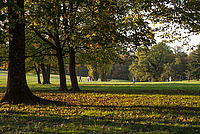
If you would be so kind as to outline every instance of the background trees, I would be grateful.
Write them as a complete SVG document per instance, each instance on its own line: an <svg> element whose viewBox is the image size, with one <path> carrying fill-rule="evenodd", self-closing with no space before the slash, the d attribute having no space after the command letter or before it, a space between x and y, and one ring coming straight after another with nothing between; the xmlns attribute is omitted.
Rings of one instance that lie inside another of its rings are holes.
<svg viewBox="0 0 200 134"><path fill-rule="evenodd" d="M4 43L2 44L0 44L0 69L3 70L7 70L8 69L8 65L7 67L8 63L7 60L8 62L8 44Z"/></svg>
<svg viewBox="0 0 200 134"><path fill-rule="evenodd" d="M193 77L195 79L199 80L200 78L200 43L197 47L197 49L192 52L189 59L188 64L188 69L186 75L187 73L188 77Z"/></svg>
<svg viewBox="0 0 200 134"><path fill-rule="evenodd" d="M51 71L50 69L53 64L55 64L56 59L54 58L52 53L53 53L49 46L47 48L45 43L41 41L41 39L31 32L32 33L27 34L26 37L26 72L30 72L31 71L37 74L38 79L38 83L41 84L40 77L40 73L42 73L43 79L43 84L50 84L50 75Z"/></svg>
<svg viewBox="0 0 200 134"><path fill-rule="evenodd" d="M170 65L173 67L171 67L173 71L172 70L173 74L174 75L170 75L173 76L174 80L179 80L186 79L185 70L186 72L188 62L187 57L188 56L181 47L175 47L177 48L172 49L174 53L174 58L175 58L174 62Z"/></svg>
<svg viewBox="0 0 200 134"><path fill-rule="evenodd" d="M152 46L150 50L147 55L145 63L146 62L147 64L146 69L147 67L147 72L149 72L150 76L148 77L152 77L152 80L158 81L160 76L163 71L163 65L168 63L172 63L174 59L173 58L173 54L172 50L170 50L169 46L167 46L163 41L162 43L158 43L157 45Z"/></svg>
<svg viewBox="0 0 200 134"><path fill-rule="evenodd" d="M167 46L165 42L161 42L156 45L152 46L150 49L145 51L145 50L138 51L136 56L138 56L138 58L134 59L134 60L129 68L130 72L131 70L132 77L135 77L137 80L142 81L146 81L151 77L152 80L155 81L166 81L170 76L174 79L172 80L179 80L185 78L185 74L184 73L186 69L186 63L187 65L186 58L187 55L179 49L178 49L173 52L171 48L168 46Z"/></svg>
<svg viewBox="0 0 200 134"><path fill-rule="evenodd" d="M114 79L126 80L130 80L131 79L130 77L129 66L131 65L133 56L132 58L128 58L125 56L122 57L123 61L114 63L112 67L111 74L111 78Z"/></svg>
<svg viewBox="0 0 200 134"><path fill-rule="evenodd" d="M55 1L37 1L39 2L27 3L27 13L26 18L28 22L28 26L30 31L34 31L35 33L40 39L46 47L47 48L51 48L57 58L59 68L60 84L60 89L58 90L67 90L65 73L63 57L67 48L66 49L66 44L65 44L67 40L66 36L67 36L66 26L64 25L66 22L64 15L66 14L66 9L65 4L61 7L62 2Z"/></svg>
<svg viewBox="0 0 200 134"><path fill-rule="evenodd" d="M7 13L7 5L3 0L1 1L0 2L0 45L5 44L8 38L7 39L8 31L8 21L6 11Z"/></svg>

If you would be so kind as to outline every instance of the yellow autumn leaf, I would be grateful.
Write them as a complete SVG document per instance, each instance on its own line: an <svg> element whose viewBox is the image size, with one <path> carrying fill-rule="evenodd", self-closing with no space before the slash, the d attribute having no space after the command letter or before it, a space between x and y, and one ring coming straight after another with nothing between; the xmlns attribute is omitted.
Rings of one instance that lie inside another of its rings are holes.
<svg viewBox="0 0 200 134"><path fill-rule="evenodd" d="M95 44L95 49L98 48L98 44Z"/></svg>
<svg viewBox="0 0 200 134"><path fill-rule="evenodd" d="M146 36L150 38L152 37L150 34L146 33Z"/></svg>
<svg viewBox="0 0 200 134"><path fill-rule="evenodd" d="M125 19L123 22L122 20L122 23L126 23Z"/></svg>
<svg viewBox="0 0 200 134"><path fill-rule="evenodd" d="M75 40L75 35L71 35L71 39L74 40Z"/></svg>
<svg viewBox="0 0 200 134"><path fill-rule="evenodd" d="M37 25L37 23L35 19L34 21L34 25Z"/></svg>

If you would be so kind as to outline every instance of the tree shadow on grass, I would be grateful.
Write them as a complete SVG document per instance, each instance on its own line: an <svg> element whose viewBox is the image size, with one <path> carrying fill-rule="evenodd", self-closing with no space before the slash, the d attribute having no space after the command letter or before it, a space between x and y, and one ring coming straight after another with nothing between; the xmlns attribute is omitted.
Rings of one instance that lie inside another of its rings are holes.
<svg viewBox="0 0 200 134"><path fill-rule="evenodd" d="M195 85L191 84L190 86L182 86L185 84L181 84L181 86L176 86L178 85L173 86L173 85L168 86L160 85L135 85L137 86L131 85L129 86L125 85L121 86L105 85L92 86L90 85L84 86L80 86L80 87L82 91L77 92L71 91L67 91L67 93L90 93L113 94L139 94L154 95L158 94L163 95L189 95L200 96L200 85ZM53 93L63 93L63 92L58 90L58 87L60 86L55 86L55 84L52 88L50 87L31 87L31 89L33 92L37 92L42 93L40 92Z"/></svg>
<svg viewBox="0 0 200 134"><path fill-rule="evenodd" d="M110 86L106 85L108 86L81 86L81 89L83 89L82 93L99 93L124 94L150 94L171 95L192 95L199 96L200 94L200 85L196 86L198 85L183 86L182 84L181 86L175 85L166 86L162 85L139 85L133 86L135 85L127 86Z"/></svg>
<svg viewBox="0 0 200 134"><path fill-rule="evenodd" d="M166 83L162 84L149 84L125 85L103 85L99 84L95 85L80 85L80 87L82 91L76 93L95 93L108 94L106 93L115 94L141 94L154 95L158 94L163 95L189 95L200 96L200 85L198 84L194 84L176 83ZM60 85L49 85L45 86L43 85L41 86L31 86L31 91L33 92L37 92L42 93L40 92L53 93L61 93L63 92L58 90L59 86ZM4 92L6 89L6 87L0 87L0 92ZM74 93L75 92L69 91L66 92L70 93Z"/></svg>
<svg viewBox="0 0 200 134"><path fill-rule="evenodd" d="M195 134L200 132L200 122L194 121L181 121L177 119L177 118L173 120L168 118L163 120L160 118L154 117L151 118L142 116L137 118L124 116L120 117L115 117L115 115L108 115L104 116L90 115L81 114L71 115L65 115L51 114L51 113L44 115L41 113L37 113L35 116L33 113L25 112L17 113L14 111L8 113L4 111L5 112L0 112L0 124L2 132L6 133L7 132L13 132L17 130L23 132L50 133L68 133L72 132L77 133L125 133L148 132L155 132L180 133L184 134L185 133ZM169 108L163 107L150 107L138 106L136 107L129 107L128 111L134 111L138 109L145 114L150 114L155 111L158 114L163 114L168 115L161 110L166 109L171 114L176 117L180 115L185 116L184 107L182 107L183 111L173 107ZM91 107L95 107L95 109L102 111L106 111L121 110L119 111L127 110L127 107L116 107L100 106L102 107L96 106L83 106L84 110L87 112L88 109L91 110ZM188 113L193 110L197 111L200 108L193 109L189 109L185 108ZM79 106L70 106L65 108L69 108L76 109L81 107ZM80 114L82 109L78 109ZM173 113L173 109L177 110ZM193 116L198 116L197 114Z"/></svg>
<svg viewBox="0 0 200 134"><path fill-rule="evenodd" d="M97 90L90 90L90 89L79 91L68 91L62 92L64 91L52 90L47 89L45 90L35 90L32 92L43 93L90 93L107 94L133 94L150 95L185 95L200 96L200 92L199 91L191 90L164 90L148 89L130 89L118 90L112 89L114 90L98 90L99 87L96 87Z"/></svg>

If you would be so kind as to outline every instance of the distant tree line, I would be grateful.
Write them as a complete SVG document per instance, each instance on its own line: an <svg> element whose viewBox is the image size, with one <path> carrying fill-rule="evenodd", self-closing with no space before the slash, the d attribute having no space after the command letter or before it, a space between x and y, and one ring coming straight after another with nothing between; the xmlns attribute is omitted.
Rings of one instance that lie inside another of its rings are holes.
<svg viewBox="0 0 200 134"><path fill-rule="evenodd" d="M113 79L128 80L132 81L135 76L136 81L149 81L150 78L152 82L153 81L169 81L170 76L174 81L190 80L193 79L199 80L200 76L200 45L198 45L196 50L192 51L189 55L185 52L183 48L179 46L172 48L167 45L165 41L163 41L153 46L149 49L140 49L135 53L135 57L130 59L122 59L125 61L122 63L104 64L97 66L93 67L90 65L83 65L77 68L77 74L83 76L91 76L95 80L107 81Z"/></svg>
<svg viewBox="0 0 200 134"><path fill-rule="evenodd" d="M196 79L199 80L200 72L199 74L200 68L200 45L198 45L197 49L192 52L188 55L187 55L181 47L171 48L167 46L165 42L161 42L153 46L148 50L141 49L141 50L136 53L137 58L135 58L129 68L132 80L135 76L136 81L147 81L150 79L153 81L169 81L170 76L173 80L177 81L180 80L180 81L188 79L188 80L192 79Z"/></svg>
<svg viewBox="0 0 200 134"><path fill-rule="evenodd" d="M141 48L136 52L134 57L130 58L120 59L125 61L123 62L117 62L108 64L90 65L79 65L77 68L77 74L83 76L91 76L93 80L97 80L106 81L113 79L128 80L132 81L135 76L136 81L149 81L150 78L152 82L153 81L169 81L170 76L174 81L190 80L193 79L199 80L200 76L200 45L198 45L196 50L193 51L188 55L182 47L180 46L173 48L167 45L165 41L164 41L155 45L148 49L143 49Z"/></svg>
<svg viewBox="0 0 200 134"><path fill-rule="evenodd" d="M193 79L200 80L200 45L197 45L197 49L193 51L188 55L181 47L172 48L167 45L165 41L163 41L153 46L149 49L144 49L140 48L135 54L135 58L125 58L121 55L121 62L111 62L107 64L106 63L96 64L87 64L81 63L76 65L76 71L77 75L85 77L90 76L93 81L99 80L104 81L108 81L112 79L128 80L132 81L135 76L136 81L149 81L150 78L153 81L169 81L170 76L174 81L189 80ZM58 66L55 58L43 55L39 57L31 57L27 58L26 71L31 72L37 74L38 78L38 83L50 84L50 75L51 73L55 74L59 74ZM7 70L7 62L3 61L1 64L0 70ZM65 73L69 76L69 71L70 70L66 69ZM42 74L43 82L41 82L40 78L40 74ZM30 44L27 52L31 53ZM65 68L69 67L69 64L65 63Z"/></svg>
<svg viewBox="0 0 200 134"><path fill-rule="evenodd" d="M108 81L112 79L127 80L131 79L130 78L130 74L129 70L128 70L131 63L131 61L127 61L127 60L122 63L116 63L118 62L111 64L102 64L95 67L93 67L90 65L86 65L81 68L77 68L77 74L83 76L90 76L94 81L99 80L104 81Z"/></svg>
<svg viewBox="0 0 200 134"><path fill-rule="evenodd" d="M118 63L118 62L110 64L99 64L98 66L86 64L76 64L76 71L77 75L85 77L90 76L94 81L96 80L107 81L112 79L129 80L133 80L134 76L137 81L148 81L150 77L152 81L168 81L170 76L174 81L181 80L189 80L194 79L199 80L200 76L200 45L198 45L196 50L192 51L188 56L181 47L172 48L168 47L164 41L155 45L149 49L140 49L135 53L135 58L131 59L122 59L125 61L122 63ZM38 75L38 83L50 84L50 73L58 74L59 70L58 71L58 66L55 61L57 59L43 56L39 57L31 57L27 58L26 63L27 61L26 68L27 72L32 72ZM4 60L1 64L0 70L7 70L7 64ZM41 82L40 77L41 73L43 77L43 82ZM69 75L69 71L66 69L66 75ZM65 64L65 68L68 68L69 64Z"/></svg>

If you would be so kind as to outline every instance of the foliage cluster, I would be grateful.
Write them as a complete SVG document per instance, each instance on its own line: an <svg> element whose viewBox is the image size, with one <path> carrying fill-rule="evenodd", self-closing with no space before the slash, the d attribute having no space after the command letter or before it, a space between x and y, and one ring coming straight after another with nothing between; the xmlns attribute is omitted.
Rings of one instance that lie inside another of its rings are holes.
<svg viewBox="0 0 200 134"><path fill-rule="evenodd" d="M178 47L174 50L167 46L165 42L161 42L156 45L155 45L148 50L144 50L142 49L136 53L137 57L137 58L133 60L133 61L129 69L131 71L132 77L134 77L139 81L147 81L150 79L153 81L169 81L169 77L172 77L172 80L181 80L186 79L186 74L187 66L188 62L187 55L180 47Z"/></svg>
<svg viewBox="0 0 200 134"><path fill-rule="evenodd" d="M200 43L197 47L197 49L195 50L189 55L188 60L189 60L188 65L188 69L186 73L188 75L189 79L194 78L198 80L200 79Z"/></svg>

